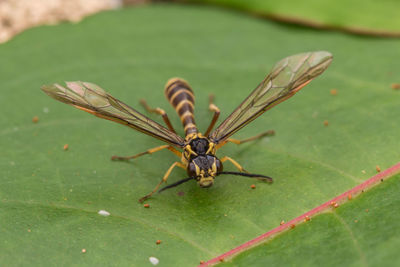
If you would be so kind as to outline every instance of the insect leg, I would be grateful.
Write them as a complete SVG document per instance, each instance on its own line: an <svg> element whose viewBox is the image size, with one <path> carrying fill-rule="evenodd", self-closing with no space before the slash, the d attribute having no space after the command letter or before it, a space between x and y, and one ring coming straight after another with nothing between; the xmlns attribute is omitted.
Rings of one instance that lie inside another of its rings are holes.
<svg viewBox="0 0 400 267"><path fill-rule="evenodd" d="M214 114L211 122L204 135L207 137L213 128L216 122L217 121L220 114L220 109L213 103L214 99L214 95L211 94L209 97L209 110L213 112L214 112Z"/></svg>
<svg viewBox="0 0 400 267"><path fill-rule="evenodd" d="M176 154L175 152L170 149L174 149L168 145L162 145L148 150L137 154L132 156L128 156L124 157L120 156L112 156L111 160L125 160L134 159L141 156L148 154L151 154L164 149L168 149ZM176 150L178 152L180 153L180 152Z"/></svg>
<svg viewBox="0 0 400 267"><path fill-rule="evenodd" d="M139 202L142 202L149 198L156 192L157 192L162 183L166 182L168 178L174 167L178 166L184 169L186 169L185 165L180 162L174 162L169 168L162 179L157 185L152 192L151 192L145 196L139 199Z"/></svg>
<svg viewBox="0 0 400 267"><path fill-rule="evenodd" d="M173 153L180 158L182 157L182 152L178 151L178 150L171 146L167 147L167 149L171 151Z"/></svg>
<svg viewBox="0 0 400 267"><path fill-rule="evenodd" d="M226 161L230 161L240 172L243 172L248 173L248 171L247 171L237 162L231 158L227 156L225 156L219 160L222 162L222 163Z"/></svg>
<svg viewBox="0 0 400 267"><path fill-rule="evenodd" d="M143 98L142 100L141 98L140 103L148 112L152 113L156 113L162 116L163 119L167 126L172 132L176 133L176 132L173 127L168 117L168 116L164 110L160 108L151 108Z"/></svg>
<svg viewBox="0 0 400 267"><path fill-rule="evenodd" d="M230 142L234 143L238 145L241 144L258 139L262 138L266 136L271 136L275 135L275 131L274 130L271 130L264 132L255 136L245 139L241 140L235 139L230 138L226 140L226 142Z"/></svg>

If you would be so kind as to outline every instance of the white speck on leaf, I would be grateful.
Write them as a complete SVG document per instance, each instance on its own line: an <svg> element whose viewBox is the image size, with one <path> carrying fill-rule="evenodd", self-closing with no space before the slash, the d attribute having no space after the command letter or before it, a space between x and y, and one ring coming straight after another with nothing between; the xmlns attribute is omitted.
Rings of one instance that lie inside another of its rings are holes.
<svg viewBox="0 0 400 267"><path fill-rule="evenodd" d="M109 216L110 214L110 213L104 210L101 210L97 213L100 215L105 216Z"/></svg>
<svg viewBox="0 0 400 267"><path fill-rule="evenodd" d="M157 258L153 257L149 257L149 261L154 265L156 265L160 262L159 261Z"/></svg>
<svg viewBox="0 0 400 267"><path fill-rule="evenodd" d="M43 110L44 113L49 113L49 108L48 107L44 107Z"/></svg>

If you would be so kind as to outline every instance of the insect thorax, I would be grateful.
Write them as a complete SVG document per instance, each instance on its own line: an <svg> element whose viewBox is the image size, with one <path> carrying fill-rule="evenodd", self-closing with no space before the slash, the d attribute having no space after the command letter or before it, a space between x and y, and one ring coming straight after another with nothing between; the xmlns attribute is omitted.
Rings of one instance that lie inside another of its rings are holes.
<svg viewBox="0 0 400 267"><path fill-rule="evenodd" d="M198 156L203 156L210 155L214 156L216 151L215 144L201 134L200 133L197 133L186 136L186 147L185 145L184 150L183 157L187 160L185 161L189 161Z"/></svg>
<svg viewBox="0 0 400 267"><path fill-rule="evenodd" d="M212 185L214 178L220 170L222 172L222 164L218 158L215 155L216 150L215 143L211 142L209 139L198 133L186 136L186 146L184 147L184 151L182 155L182 161L186 164L187 168L188 175L195 178L198 182L201 187L208 187Z"/></svg>

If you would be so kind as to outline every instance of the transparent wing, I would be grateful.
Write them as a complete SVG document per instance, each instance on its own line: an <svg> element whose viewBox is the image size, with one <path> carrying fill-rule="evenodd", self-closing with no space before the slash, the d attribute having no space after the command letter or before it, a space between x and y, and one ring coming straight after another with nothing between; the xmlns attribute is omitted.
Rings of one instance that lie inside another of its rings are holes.
<svg viewBox="0 0 400 267"><path fill-rule="evenodd" d="M76 82L66 82L67 87L64 87L58 84L48 85L44 85L41 89L47 94L53 98L102 118L117 122L123 124L175 146L184 147L184 140L173 132L147 117L105 92L103 89L96 85L91 83L78 81Z"/></svg>
<svg viewBox="0 0 400 267"><path fill-rule="evenodd" d="M271 72L266 77L248 97L208 136L214 143L219 143L225 140L246 125L255 119L267 110L292 96L303 87L309 83L313 79L319 75L328 67L332 60L332 56L329 52L321 51L294 55L283 59L275 65Z"/></svg>

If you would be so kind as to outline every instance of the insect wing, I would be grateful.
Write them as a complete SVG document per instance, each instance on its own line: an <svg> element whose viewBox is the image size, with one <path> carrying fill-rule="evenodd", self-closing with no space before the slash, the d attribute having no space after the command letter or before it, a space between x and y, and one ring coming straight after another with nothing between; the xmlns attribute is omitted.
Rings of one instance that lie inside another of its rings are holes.
<svg viewBox="0 0 400 267"><path fill-rule="evenodd" d="M48 95L57 100L75 107L90 113L96 116L123 124L175 146L184 147L184 140L173 132L147 117L110 95L97 85L91 83L78 81L76 82L66 82L67 87L64 87L58 84L48 85L44 85L41 89Z"/></svg>
<svg viewBox="0 0 400 267"><path fill-rule="evenodd" d="M263 113L267 110L292 96L312 80L319 75L328 67L332 60L332 56L329 52L321 51L298 54L283 59L275 65L271 72L266 77L248 97L208 136L213 142L218 143L222 142Z"/></svg>

